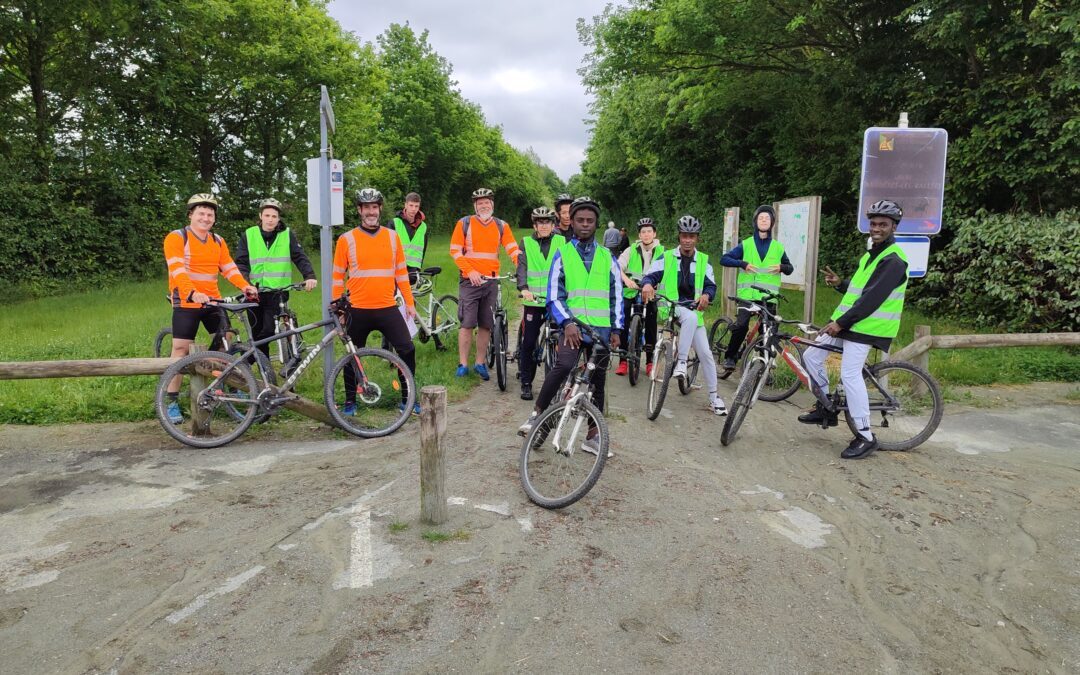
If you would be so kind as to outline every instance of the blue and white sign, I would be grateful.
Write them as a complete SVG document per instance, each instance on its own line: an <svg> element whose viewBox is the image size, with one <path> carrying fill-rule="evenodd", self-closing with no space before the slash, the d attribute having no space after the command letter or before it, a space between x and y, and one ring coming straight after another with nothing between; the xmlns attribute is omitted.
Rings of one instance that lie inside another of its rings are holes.
<svg viewBox="0 0 1080 675"><path fill-rule="evenodd" d="M874 127L865 130L858 216L858 226L861 232L869 233L869 224L865 214L867 208L876 201L886 199L897 201L904 211L904 217L897 230L898 234L934 235L940 232L942 225L942 214L948 135L944 129L932 128L886 128Z"/></svg>
<svg viewBox="0 0 1080 675"><path fill-rule="evenodd" d="M908 278L920 278L925 276L927 271L930 246L930 240L929 236L913 235L904 235L896 234L895 238L897 243L903 250L908 259Z"/></svg>

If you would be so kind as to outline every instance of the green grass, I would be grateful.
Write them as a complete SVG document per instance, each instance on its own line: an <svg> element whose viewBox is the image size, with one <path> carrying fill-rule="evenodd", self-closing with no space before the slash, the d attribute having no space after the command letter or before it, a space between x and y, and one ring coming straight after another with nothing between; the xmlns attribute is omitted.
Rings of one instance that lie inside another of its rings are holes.
<svg viewBox="0 0 1080 675"><path fill-rule="evenodd" d="M410 525L404 522L396 522L389 523L388 530L392 533L400 533L405 531L409 529Z"/></svg>
<svg viewBox="0 0 1080 675"><path fill-rule="evenodd" d="M169 323L171 312L164 299L166 286L163 275L158 281L118 283L101 289L4 305L0 317L0 361L151 357L152 340L159 328ZM0 423L33 424L146 420L153 418L152 403L157 376L18 380L0 383ZM1055 347L933 350L930 359L931 372L945 385L977 385L1042 381L1080 381L1080 350ZM447 352L436 352L432 343L417 345L417 383L446 385L451 400L462 400L480 381L475 375L460 380L454 377L457 360L455 339ZM448 254L449 236L433 237L426 262L444 268L436 284L436 294L457 293L457 271ZM930 324L935 334L970 333L972 329L952 322L937 321L910 308L906 311L894 350L911 341L915 324ZM292 304L304 323L318 319L320 292L292 293ZM298 389L303 396L322 401L321 368L315 367L302 377ZM840 296L824 286L818 292L815 316L819 324L825 322ZM802 293L786 292L781 309L785 317L802 317ZM504 300L513 308L521 303L509 283L504 286ZM706 312L709 325L720 312L720 302ZM281 420L298 419L293 413L285 412L278 416ZM236 292L223 279L222 293ZM510 262L503 255L503 271L510 270ZM512 326L519 312L511 308ZM520 229L514 234L520 239L527 233ZM203 332L198 340L209 342Z"/></svg>
<svg viewBox="0 0 1080 675"><path fill-rule="evenodd" d="M444 532L433 530L426 531L421 534L422 538L430 543L442 543L448 541L465 541L471 539L471 534L464 530L460 529L453 532Z"/></svg>
<svg viewBox="0 0 1080 675"><path fill-rule="evenodd" d="M1067 395L1066 393L1065 399L1071 401L1080 401L1080 389L1072 389Z"/></svg>

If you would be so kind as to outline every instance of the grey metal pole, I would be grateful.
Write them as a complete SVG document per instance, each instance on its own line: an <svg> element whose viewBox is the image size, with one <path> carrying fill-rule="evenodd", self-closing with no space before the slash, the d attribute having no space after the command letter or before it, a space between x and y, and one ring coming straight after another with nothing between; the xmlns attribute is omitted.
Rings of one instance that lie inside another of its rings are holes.
<svg viewBox="0 0 1080 675"><path fill-rule="evenodd" d="M321 208L320 225L320 240L322 303L322 315L324 320L330 318L329 306L331 301L332 280L333 232L331 222L330 155L327 124L327 113L324 103L327 99L327 88L323 85L320 106L320 148L319 179ZM324 353L324 373L329 373L334 363L334 349L326 349ZM327 325L324 329L324 336L333 330Z"/></svg>

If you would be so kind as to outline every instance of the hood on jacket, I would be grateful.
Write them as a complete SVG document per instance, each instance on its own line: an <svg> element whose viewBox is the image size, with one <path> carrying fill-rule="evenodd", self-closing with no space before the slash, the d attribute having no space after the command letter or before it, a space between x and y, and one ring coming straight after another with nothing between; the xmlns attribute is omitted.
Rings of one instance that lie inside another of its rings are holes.
<svg viewBox="0 0 1080 675"><path fill-rule="evenodd" d="M774 210L771 205L760 205L755 211L751 221L752 231L756 237L757 231L757 223L758 215L762 213L768 213L771 220L771 225L769 231L770 237L775 230L776 222L776 215Z"/></svg>

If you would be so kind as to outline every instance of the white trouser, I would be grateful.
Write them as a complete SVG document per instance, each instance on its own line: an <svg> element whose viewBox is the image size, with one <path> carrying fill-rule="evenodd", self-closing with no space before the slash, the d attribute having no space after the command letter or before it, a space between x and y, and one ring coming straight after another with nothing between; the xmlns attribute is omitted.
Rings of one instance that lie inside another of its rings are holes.
<svg viewBox="0 0 1080 675"><path fill-rule="evenodd" d="M676 316L680 326L677 361L683 364L687 361L690 349L693 347L700 361L703 372L704 382L708 389L711 399L717 398L717 375L716 364L708 340L707 329L702 325L698 325L697 315L695 311L689 308L681 306L675 306Z"/></svg>
<svg viewBox="0 0 1080 675"><path fill-rule="evenodd" d="M841 365L841 378L846 396L848 412L855 421L860 431L865 429L864 436L869 439L871 435L869 429L869 402L866 387L862 375L862 370L871 349L870 345L844 340L822 334L818 339L818 343L838 346L843 349ZM831 352L807 346L803 360L809 374L816 384L824 391L828 391L829 383L825 363Z"/></svg>

